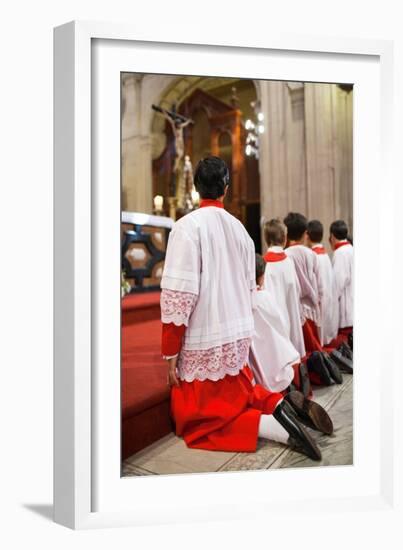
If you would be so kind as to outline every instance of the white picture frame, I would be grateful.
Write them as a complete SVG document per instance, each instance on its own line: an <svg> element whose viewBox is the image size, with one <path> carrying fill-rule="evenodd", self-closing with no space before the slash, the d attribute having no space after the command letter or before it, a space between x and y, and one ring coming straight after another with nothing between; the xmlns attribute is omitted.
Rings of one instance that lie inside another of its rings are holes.
<svg viewBox="0 0 403 550"><path fill-rule="evenodd" d="M390 170L393 99L392 43L387 41L305 36L269 35L251 43L239 36L232 44L222 35L212 44L202 44L183 31L180 42L167 30L166 35L155 37L130 25L102 23L72 22L55 29L54 41L55 187L55 246L54 499L55 521L71 528L82 528L225 519L276 513L276 502L287 502L287 511L295 512L307 493L310 497L310 510L320 510L324 502L332 509L384 510L393 507L393 423L386 421L394 415L391 387L392 367L387 382L380 375L381 348L375 337L387 339L387 326L375 327L365 313L371 292L371 312L376 318L393 303L394 271L380 269L382 261L393 249L385 227L393 212L393 181ZM174 74L227 74L291 80L354 82L354 181L356 273L361 285L356 288L356 316L361 322L355 327L354 452L354 466L303 470L148 477L120 479L119 366L117 352L120 330L120 296L109 291L120 278L120 250L115 237L120 219L116 218L119 196L120 141L116 142L120 119L120 103L114 104L120 84L115 78L121 72L166 72ZM382 359L392 366L395 359L392 349L382 349ZM363 238L371 223L376 226L372 240ZM280 495L288 482L294 489L291 495ZM94 281L92 277L94 264L103 275ZM368 442L365 438L369 425L375 436ZM95 232L102 241L102 251L94 239ZM260 489L266 484L271 489L264 494ZM169 59L160 56L168 49ZM117 188L104 182L116 181ZM108 155L99 155L108 146ZM370 353L364 344L371 342ZM381 172L383 184L378 186ZM376 212L376 221L370 218Z"/></svg>

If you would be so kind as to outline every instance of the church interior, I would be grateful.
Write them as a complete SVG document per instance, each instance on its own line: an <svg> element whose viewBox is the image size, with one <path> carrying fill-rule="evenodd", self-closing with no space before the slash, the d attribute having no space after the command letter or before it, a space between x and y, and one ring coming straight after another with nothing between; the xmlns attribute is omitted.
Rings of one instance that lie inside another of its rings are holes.
<svg viewBox="0 0 403 550"><path fill-rule="evenodd" d="M283 218L289 211L302 212L308 219L320 219L325 229L324 244L328 248L328 228L335 219L344 219L353 235L353 87L347 84L270 81L198 76L183 76L121 73L121 162L122 332L122 475L140 475L307 466L307 462L291 451L285 452L281 445L262 446L255 455L191 450L174 435L170 412L170 390L166 382L166 362L161 358L160 284L169 233L175 221L198 207L200 198L193 184L193 173L199 160L210 155L220 156L229 165L230 187L224 202L225 208L242 222L255 244L256 252L265 254L263 223L272 218ZM352 379L348 378L343 384L319 393L318 398L325 407L332 408L335 417L343 415L342 426L336 436L344 445L329 442L322 464L349 464L352 460Z"/></svg>

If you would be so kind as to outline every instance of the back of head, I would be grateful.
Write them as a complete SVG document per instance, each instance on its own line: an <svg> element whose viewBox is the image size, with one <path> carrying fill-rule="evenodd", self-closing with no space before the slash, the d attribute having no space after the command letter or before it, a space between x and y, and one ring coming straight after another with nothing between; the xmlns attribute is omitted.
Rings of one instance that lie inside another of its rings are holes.
<svg viewBox="0 0 403 550"><path fill-rule="evenodd" d="M210 156L200 160L195 171L194 181L196 189L202 198L207 199L216 199L224 195L225 189L229 182L229 172L226 163L218 157Z"/></svg>
<svg viewBox="0 0 403 550"><path fill-rule="evenodd" d="M323 238L323 224L318 220L311 220L308 224L307 229L307 233L309 238L312 243L321 243Z"/></svg>
<svg viewBox="0 0 403 550"><path fill-rule="evenodd" d="M305 216L299 213L290 212L284 219L284 223L287 227L288 239L296 241L301 240L303 236L307 229L308 224L307 219Z"/></svg>
<svg viewBox="0 0 403 550"><path fill-rule="evenodd" d="M330 226L330 234L336 238L338 240L343 240L347 239L348 233L348 227L346 223L342 220L335 220Z"/></svg>
<svg viewBox="0 0 403 550"><path fill-rule="evenodd" d="M286 239L287 234L287 230L286 226L282 223L280 219L272 219L265 223L264 228L264 235L267 246L284 246Z"/></svg>
<svg viewBox="0 0 403 550"><path fill-rule="evenodd" d="M266 263L262 256L260 254L256 254L256 282L258 283L260 278L264 275L266 267Z"/></svg>

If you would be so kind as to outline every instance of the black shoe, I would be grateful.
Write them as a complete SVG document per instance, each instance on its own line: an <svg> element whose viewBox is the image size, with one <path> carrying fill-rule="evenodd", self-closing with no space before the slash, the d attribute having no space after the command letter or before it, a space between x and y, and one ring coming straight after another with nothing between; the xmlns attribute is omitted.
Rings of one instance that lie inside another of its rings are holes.
<svg viewBox="0 0 403 550"><path fill-rule="evenodd" d="M276 408L273 414L274 418L278 421L289 434L288 444L295 450L304 454L314 460L321 460L321 453L314 440L298 419L297 419L295 411L287 401L283 400Z"/></svg>
<svg viewBox="0 0 403 550"><path fill-rule="evenodd" d="M332 385L333 381L328 370L321 353L316 351L310 355L307 361L308 370L318 375L323 385L328 386Z"/></svg>
<svg viewBox="0 0 403 550"><path fill-rule="evenodd" d="M339 347L338 350L341 354L349 359L349 360L353 361L353 353L351 349L347 344L343 342Z"/></svg>
<svg viewBox="0 0 403 550"><path fill-rule="evenodd" d="M292 381L286 390L287 391L290 393L291 392L297 391L297 387L296 386Z"/></svg>
<svg viewBox="0 0 403 550"><path fill-rule="evenodd" d="M353 374L353 362L351 361L346 357L341 354L338 350L333 350L335 351L331 352L330 356L338 365L341 370L349 374Z"/></svg>
<svg viewBox="0 0 403 550"><path fill-rule="evenodd" d="M301 363L299 366L300 389L300 390L305 398L308 398L311 393L311 385L309 377L308 369L305 363Z"/></svg>
<svg viewBox="0 0 403 550"><path fill-rule="evenodd" d="M276 408L273 414L273 416L289 434L289 438L288 443L292 448L301 452L314 460L321 460L321 453L313 439L304 427L296 418L292 408L284 399Z"/></svg>
<svg viewBox="0 0 403 550"><path fill-rule="evenodd" d="M289 404L290 404L297 415L299 421L308 427L315 430L323 432L324 434L331 435L333 432L333 424L331 419L325 409L317 403L304 397L302 393L298 391L294 391L287 394L285 398Z"/></svg>
<svg viewBox="0 0 403 550"><path fill-rule="evenodd" d="M338 366L327 353L323 352L322 355L323 358L330 375L333 380L338 384L342 384L343 380L343 379L342 375Z"/></svg>

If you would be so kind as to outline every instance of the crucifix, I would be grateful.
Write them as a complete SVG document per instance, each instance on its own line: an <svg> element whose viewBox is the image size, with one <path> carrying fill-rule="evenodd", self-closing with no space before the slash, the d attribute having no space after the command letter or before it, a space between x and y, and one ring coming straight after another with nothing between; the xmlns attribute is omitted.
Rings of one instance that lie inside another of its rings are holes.
<svg viewBox="0 0 403 550"><path fill-rule="evenodd" d="M194 124L193 120L185 117L176 112L175 104L170 111L155 105L152 105L153 110L163 115L166 120L170 123L174 135L175 153L175 159L172 170L174 177L174 188L172 193L175 197L179 208L184 208L185 204L186 187L185 174L185 147L183 134L184 132L184 128L190 124Z"/></svg>

